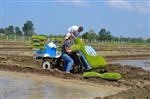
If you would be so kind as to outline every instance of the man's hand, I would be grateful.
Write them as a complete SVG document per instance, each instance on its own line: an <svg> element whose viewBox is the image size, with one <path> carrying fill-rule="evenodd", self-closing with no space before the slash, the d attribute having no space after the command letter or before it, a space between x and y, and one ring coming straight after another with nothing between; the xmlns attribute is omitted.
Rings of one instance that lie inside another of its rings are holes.
<svg viewBox="0 0 150 99"><path fill-rule="evenodd" d="M72 51L70 48L66 48L66 52L69 53L73 52Z"/></svg>
<svg viewBox="0 0 150 99"><path fill-rule="evenodd" d="M73 39L77 39L76 38L74 34L76 33L71 33L71 37L73 37Z"/></svg>

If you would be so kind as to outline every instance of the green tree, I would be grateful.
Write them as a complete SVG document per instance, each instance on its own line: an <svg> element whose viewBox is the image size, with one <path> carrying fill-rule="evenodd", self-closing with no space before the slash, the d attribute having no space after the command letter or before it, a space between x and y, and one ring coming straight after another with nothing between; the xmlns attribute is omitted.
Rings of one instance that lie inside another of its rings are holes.
<svg viewBox="0 0 150 99"><path fill-rule="evenodd" d="M83 39L87 39L91 41L94 40L98 39L97 38L97 34L93 31L95 30L90 29L90 30L82 35L82 36Z"/></svg>
<svg viewBox="0 0 150 99"><path fill-rule="evenodd" d="M30 22L29 19L24 25L22 28L22 29L24 33L24 35L30 36L34 34L35 34L34 31L33 25L34 26L31 20Z"/></svg>
<svg viewBox="0 0 150 99"><path fill-rule="evenodd" d="M5 29L1 28L0 31L0 33L5 33Z"/></svg>
<svg viewBox="0 0 150 99"><path fill-rule="evenodd" d="M112 37L112 40L115 41L119 41L119 38L117 37Z"/></svg>
<svg viewBox="0 0 150 99"><path fill-rule="evenodd" d="M8 34L13 34L14 32L14 28L11 24L9 27L5 28L5 33Z"/></svg>
<svg viewBox="0 0 150 99"><path fill-rule="evenodd" d="M15 29L15 33L18 35L22 35L22 32L20 28L16 26Z"/></svg>
<svg viewBox="0 0 150 99"><path fill-rule="evenodd" d="M106 29L102 28L98 34L100 34L98 36L98 40L102 40L100 41L105 40L109 41L113 39L113 38L110 31L106 31Z"/></svg>
<svg viewBox="0 0 150 99"><path fill-rule="evenodd" d="M150 43L150 38L148 38L147 41L147 43Z"/></svg>

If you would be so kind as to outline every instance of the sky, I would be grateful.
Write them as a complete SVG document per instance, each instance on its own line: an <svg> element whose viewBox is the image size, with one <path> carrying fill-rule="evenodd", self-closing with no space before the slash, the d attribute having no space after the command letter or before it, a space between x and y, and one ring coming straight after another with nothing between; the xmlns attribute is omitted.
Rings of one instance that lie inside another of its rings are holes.
<svg viewBox="0 0 150 99"><path fill-rule="evenodd" d="M35 31L38 34L42 34L51 35L49 34L57 35L61 34L63 35L67 33L67 30L70 26L75 25L82 25L84 28L83 34L84 33L90 29L92 29L97 33L99 32L101 28L106 28L106 30L110 31L113 36L135 37L139 37L146 38L150 37L150 1L148 0L0 0L0 28L5 28L11 25L22 27L24 23L28 20L32 21L34 25Z"/></svg>

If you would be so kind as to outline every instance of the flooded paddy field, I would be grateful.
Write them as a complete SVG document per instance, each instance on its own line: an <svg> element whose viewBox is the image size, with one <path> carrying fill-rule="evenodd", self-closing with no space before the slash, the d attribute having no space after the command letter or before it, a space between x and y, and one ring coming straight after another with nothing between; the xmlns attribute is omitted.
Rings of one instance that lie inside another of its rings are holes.
<svg viewBox="0 0 150 99"><path fill-rule="evenodd" d="M75 80L68 80L55 78L51 76L42 76L29 73L20 73L4 71L1 71L1 79L0 77L1 83L1 87L2 85L1 91L2 99L43 99L68 99L77 98L75 99L82 98L91 99L95 97L101 96L102 97L112 95L117 93L122 90L123 90L123 88L113 87L95 84L87 83Z"/></svg>
<svg viewBox="0 0 150 99"><path fill-rule="evenodd" d="M41 60L37 61L33 60L33 54L31 49L28 44L23 45L23 43L5 42L6 43L1 43L0 53L0 61L1 83L1 97L8 97L5 99L21 99L35 99L49 99L50 97L54 97L58 98L63 97L66 99L75 98L84 98L89 99L87 98L103 99L101 98L107 99L111 99L112 96L115 99L126 99L130 98L135 99L150 99L150 72L145 70L149 69L149 62L150 56L148 51L150 51L148 48L144 49L140 48L136 55L131 54L135 49L135 47L128 49L128 55L123 55L124 51L119 50L118 54L116 54L112 51L104 49L96 50L101 52L99 53L104 56L109 64L108 68L109 72L117 72L122 75L122 79L118 81L108 81L98 78L92 78L86 79L82 77L82 74L71 74L69 75L61 71L55 70L41 70ZM115 50L118 51L118 49Z"/></svg>
<svg viewBox="0 0 150 99"><path fill-rule="evenodd" d="M116 63L120 64L124 66L124 65L128 65L136 67L140 67L144 69L145 70L150 71L150 59L143 59L139 60L117 60L109 63L115 64Z"/></svg>

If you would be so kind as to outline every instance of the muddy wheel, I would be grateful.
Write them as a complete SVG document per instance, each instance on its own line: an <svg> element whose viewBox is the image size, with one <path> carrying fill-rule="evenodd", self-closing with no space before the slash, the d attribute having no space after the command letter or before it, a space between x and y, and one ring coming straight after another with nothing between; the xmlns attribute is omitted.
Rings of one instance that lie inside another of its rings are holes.
<svg viewBox="0 0 150 99"><path fill-rule="evenodd" d="M72 72L75 73L81 73L83 70L82 66L80 65L76 66L74 66Z"/></svg>
<svg viewBox="0 0 150 99"><path fill-rule="evenodd" d="M48 61L44 61L42 65L42 68L45 69L51 69L51 63Z"/></svg>

